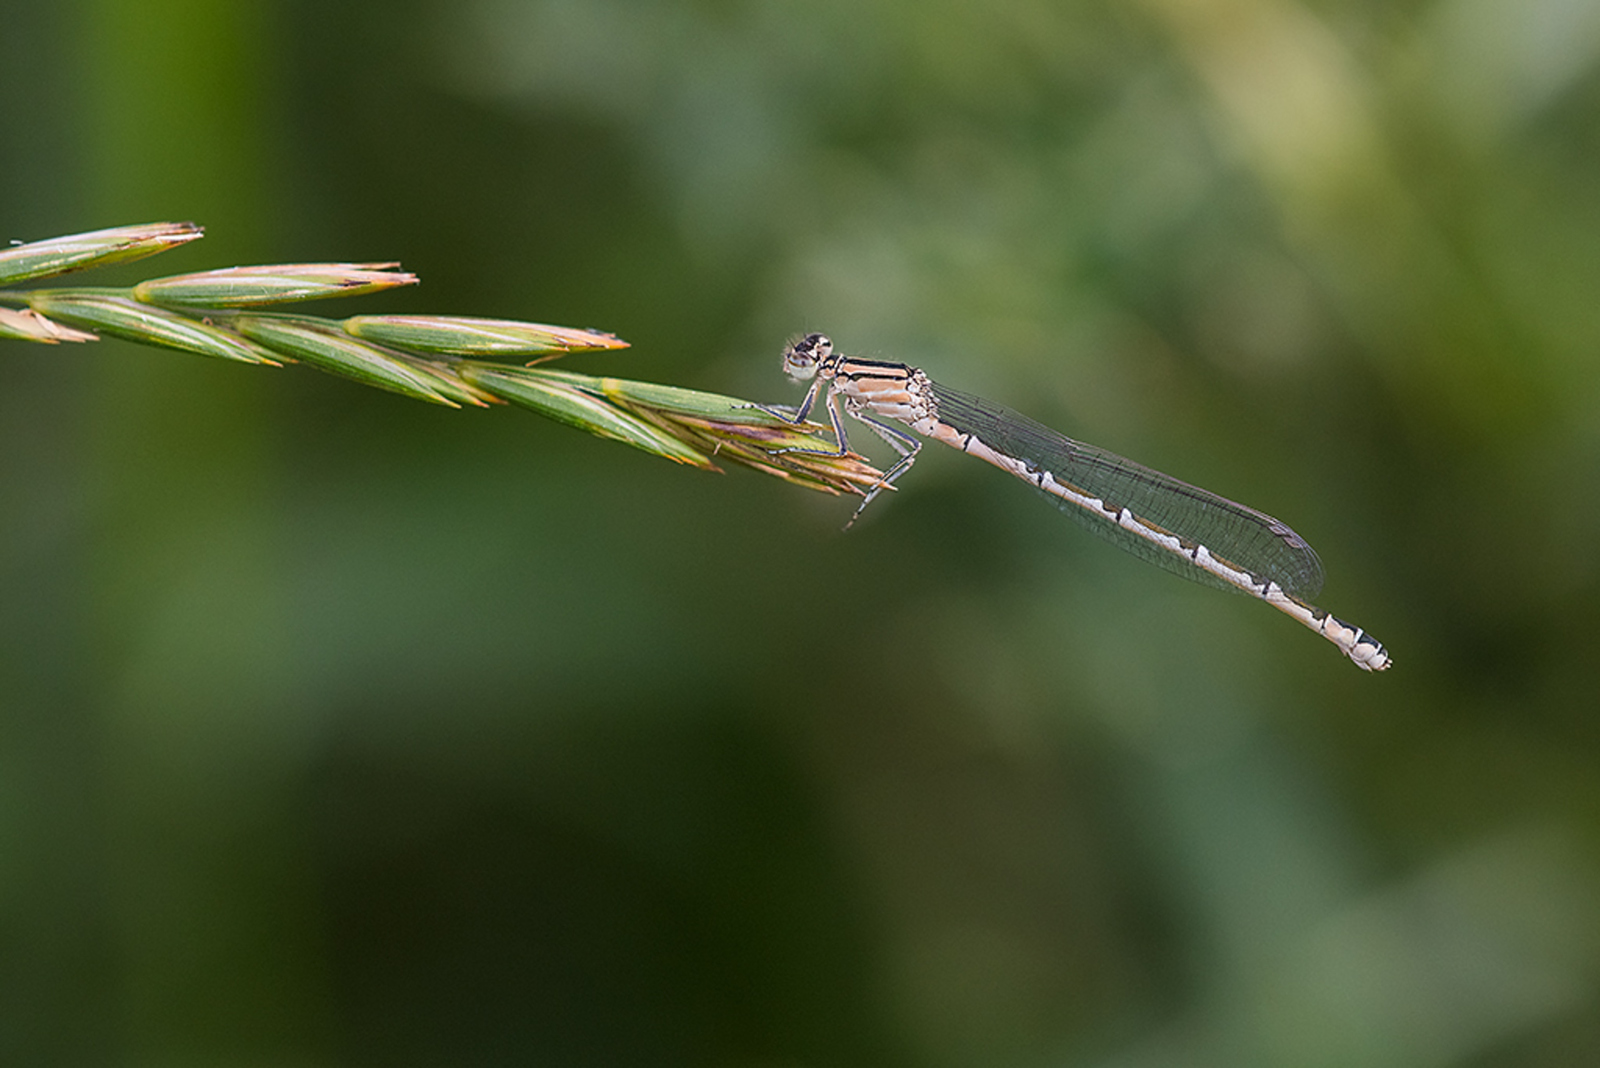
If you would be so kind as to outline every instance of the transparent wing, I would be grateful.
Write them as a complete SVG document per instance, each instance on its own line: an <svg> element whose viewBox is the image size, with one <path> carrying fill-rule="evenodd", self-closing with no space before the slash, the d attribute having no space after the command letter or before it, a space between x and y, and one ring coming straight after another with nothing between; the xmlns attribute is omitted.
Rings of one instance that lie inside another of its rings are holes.
<svg viewBox="0 0 1600 1068"><path fill-rule="evenodd" d="M1275 518L1092 445L1081 443L993 402L932 383L939 419L963 433L973 433L992 448L1050 473L1056 481L1103 501L1115 511L1124 507L1143 522L1190 543L1204 545L1211 554L1260 579L1274 581L1288 594L1305 599L1314 598L1323 586L1324 572L1315 551L1293 530ZM1093 509L1078 506L1047 493L1073 520L1137 557L1205 585L1232 590L1231 586L1178 555L1126 529Z"/></svg>

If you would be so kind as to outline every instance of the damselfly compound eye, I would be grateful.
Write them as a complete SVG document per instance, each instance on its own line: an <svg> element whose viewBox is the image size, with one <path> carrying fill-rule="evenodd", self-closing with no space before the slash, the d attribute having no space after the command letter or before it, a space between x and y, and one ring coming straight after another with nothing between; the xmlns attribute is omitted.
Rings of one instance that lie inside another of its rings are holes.
<svg viewBox="0 0 1600 1068"><path fill-rule="evenodd" d="M790 378L797 380L804 380L813 377L819 364L832 354L832 344L829 338L819 333L810 333L786 346L784 353L784 371Z"/></svg>
<svg viewBox="0 0 1600 1068"><path fill-rule="evenodd" d="M820 361L832 354L832 342L827 336L820 333L809 333L802 340L800 344L809 350L815 359Z"/></svg>

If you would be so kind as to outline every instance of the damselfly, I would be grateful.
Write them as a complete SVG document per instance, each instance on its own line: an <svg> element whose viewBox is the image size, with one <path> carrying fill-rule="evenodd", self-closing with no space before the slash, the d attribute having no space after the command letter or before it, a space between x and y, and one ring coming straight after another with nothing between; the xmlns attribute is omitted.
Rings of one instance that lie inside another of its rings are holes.
<svg viewBox="0 0 1600 1068"><path fill-rule="evenodd" d="M840 456L849 450L842 412L861 422L893 447L900 458L865 496L854 516L912 466L923 443L886 419L980 458L1012 474L1053 498L1069 516L1131 554L1203 584L1241 592L1271 604L1329 640L1360 668L1380 672L1392 664L1384 645L1360 629L1309 603L1323 585L1323 568L1311 545L1277 519L1094 446L1078 442L995 403L936 384L923 371L904 364L854 358L835 353L829 337L812 332L785 347L784 371L796 381L813 381L799 409L774 412L797 423L807 418L823 389Z"/></svg>

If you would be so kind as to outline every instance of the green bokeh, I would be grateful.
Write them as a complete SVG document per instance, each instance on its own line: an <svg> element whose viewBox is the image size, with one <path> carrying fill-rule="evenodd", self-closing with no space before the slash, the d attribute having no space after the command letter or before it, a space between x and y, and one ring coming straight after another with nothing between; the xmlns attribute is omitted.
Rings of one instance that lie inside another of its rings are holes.
<svg viewBox="0 0 1600 1068"><path fill-rule="evenodd" d="M0 351L0 1064L1472 1066L1589 1064L1600 1059L1600 298L1600 7L1549 0L1451 0L1399 5L1284 0L709 2L584 0L358 3L88 0L0 6L8 54L0 75L0 238L35 239L124 223L195 218L210 236L160 258L85 277L94 285L244 263L400 259L421 287L317 307L319 315L438 312L615 330L632 349L570 358L571 369L793 403L777 357L787 336L824 328L845 351L918 364L943 381L1282 517L1318 548L1330 576L1320 603L1385 640L1397 666L1368 677L1277 612L1173 579L1088 537L1003 473L936 447L846 535L852 505L740 471L708 476L513 410L445 411L301 369L244 368L119 342Z"/></svg>

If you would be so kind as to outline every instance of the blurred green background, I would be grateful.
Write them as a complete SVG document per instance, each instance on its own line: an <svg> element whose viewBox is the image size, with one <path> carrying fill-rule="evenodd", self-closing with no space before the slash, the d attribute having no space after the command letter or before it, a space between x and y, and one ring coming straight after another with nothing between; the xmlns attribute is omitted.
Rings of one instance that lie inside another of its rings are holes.
<svg viewBox="0 0 1600 1068"><path fill-rule="evenodd" d="M0 353L0 1064L179 1065L1566 1066L1600 1061L1600 5L1569 0L1157 0L1063 3L1040 0L85 1L0 4L0 238L27 240L161 218L203 222L204 242L83 280L100 285L245 262L401 259L422 287L316 310L494 315L616 330L633 349L570 359L571 368L792 403L777 357L789 335L821 328L848 352L897 361L1284 518L1319 548L1330 578L1320 603L1383 638L1397 666L1369 677L1276 611L1179 581L1089 537L1000 471L937 447L847 535L852 505L739 470L708 476L513 410L447 412L307 371L240 367L114 341Z"/></svg>

